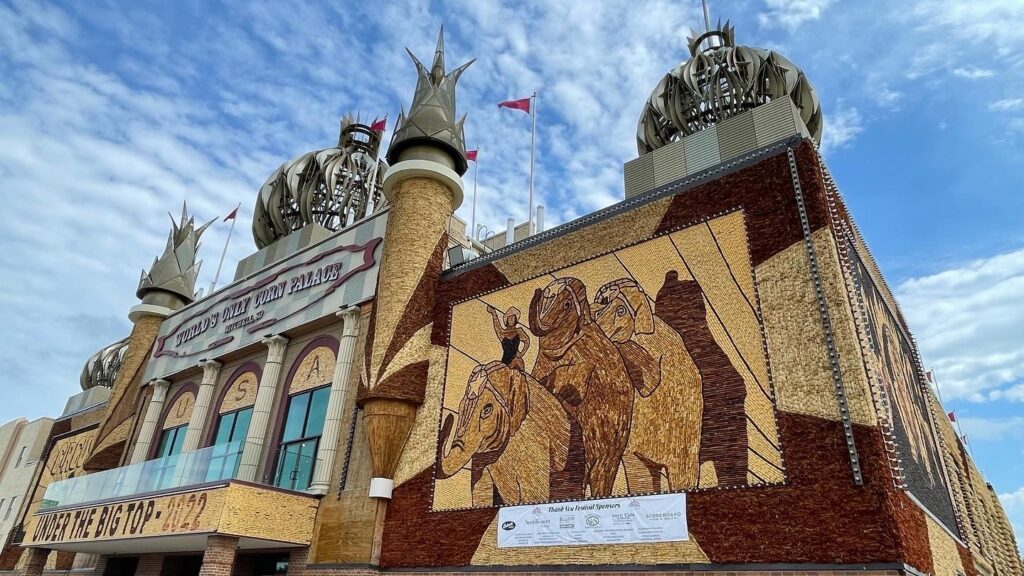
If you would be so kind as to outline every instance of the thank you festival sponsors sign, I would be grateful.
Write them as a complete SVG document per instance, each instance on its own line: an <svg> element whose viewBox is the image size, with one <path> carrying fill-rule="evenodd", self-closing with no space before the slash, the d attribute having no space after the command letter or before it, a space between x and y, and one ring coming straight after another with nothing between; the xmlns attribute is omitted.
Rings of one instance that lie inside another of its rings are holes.
<svg viewBox="0 0 1024 576"><path fill-rule="evenodd" d="M507 507L499 509L497 539L498 548L602 544L650 543L688 540L685 493L659 495Z"/></svg>
<svg viewBox="0 0 1024 576"><path fill-rule="evenodd" d="M386 227L387 213L382 213L270 266L254 276L231 285L183 309L163 322L144 379L168 376L196 365L201 359L216 357L259 341L267 334L283 332L337 312L342 307L357 304L372 298L376 288L380 248Z"/></svg>

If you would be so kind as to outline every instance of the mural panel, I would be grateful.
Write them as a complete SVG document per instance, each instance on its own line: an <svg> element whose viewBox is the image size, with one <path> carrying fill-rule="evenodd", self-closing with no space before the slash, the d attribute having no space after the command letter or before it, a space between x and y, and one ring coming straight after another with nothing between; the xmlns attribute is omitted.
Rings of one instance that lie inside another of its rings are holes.
<svg viewBox="0 0 1024 576"><path fill-rule="evenodd" d="M735 211L454 305L452 312L432 508L440 510L779 483L785 478L754 278L750 262L743 212Z"/></svg>
<svg viewBox="0 0 1024 576"><path fill-rule="evenodd" d="M848 248L855 283L870 344L866 360L879 396L876 408L881 418L891 423L895 444L906 489L953 532L958 533L957 523L945 479L922 380L922 375L912 343L897 313L890 309L859 255L852 245Z"/></svg>

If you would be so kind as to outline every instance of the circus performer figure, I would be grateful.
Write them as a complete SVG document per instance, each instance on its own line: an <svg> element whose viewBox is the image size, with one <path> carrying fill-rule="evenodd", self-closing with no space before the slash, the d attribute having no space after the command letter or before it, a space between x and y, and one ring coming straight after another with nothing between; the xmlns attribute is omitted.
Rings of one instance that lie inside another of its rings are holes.
<svg viewBox="0 0 1024 576"><path fill-rule="evenodd" d="M530 339L527 333L518 323L520 312L516 307L511 307L506 310L502 318L499 318L498 309L488 306L492 319L494 331L501 344L502 350L501 362L512 369L525 371L525 355L530 346Z"/></svg>

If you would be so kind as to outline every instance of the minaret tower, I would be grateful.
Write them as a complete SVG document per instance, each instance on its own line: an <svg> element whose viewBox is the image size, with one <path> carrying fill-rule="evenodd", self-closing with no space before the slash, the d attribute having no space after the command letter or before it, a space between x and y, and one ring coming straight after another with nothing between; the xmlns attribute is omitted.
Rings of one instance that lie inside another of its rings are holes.
<svg viewBox="0 0 1024 576"><path fill-rule="evenodd" d="M365 365L358 401L362 407L374 474L370 489L370 496L389 500L394 474L426 388L431 317L434 297L448 243L447 227L452 214L464 199L461 177L467 169L463 129L464 117L456 120L455 87L458 79L471 61L446 74L442 27L430 70L409 52L419 77L409 113L401 113L387 156L390 166L383 181L383 190L391 209L381 263L378 290L365 353ZM382 528L383 510L378 510L378 528ZM379 549L379 539L375 539L375 551Z"/></svg>
<svg viewBox="0 0 1024 576"><path fill-rule="evenodd" d="M121 366L113 383L104 418L99 428L92 453L83 466L88 470L103 470L119 466L124 445L129 438L138 395L144 383L137 383L136 378L154 343L163 320L194 300L194 290L201 263L196 261L200 237L213 220L196 229L193 217L188 216L187 206L183 204L180 222L175 222L171 216L172 228L162 255L155 259L149 271L142 273L137 293L141 303L130 309L129 318L134 326L128 339ZM158 381L153 390L153 401L162 403L167 382Z"/></svg>

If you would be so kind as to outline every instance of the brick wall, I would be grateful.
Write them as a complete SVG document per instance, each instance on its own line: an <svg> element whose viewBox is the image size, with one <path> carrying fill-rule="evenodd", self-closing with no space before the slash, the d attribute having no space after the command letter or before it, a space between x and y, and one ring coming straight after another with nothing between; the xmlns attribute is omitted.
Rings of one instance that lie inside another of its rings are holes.
<svg viewBox="0 0 1024 576"><path fill-rule="evenodd" d="M199 576L232 576L232 572L239 538L230 536L212 535L207 538L207 544L199 574Z"/></svg>

